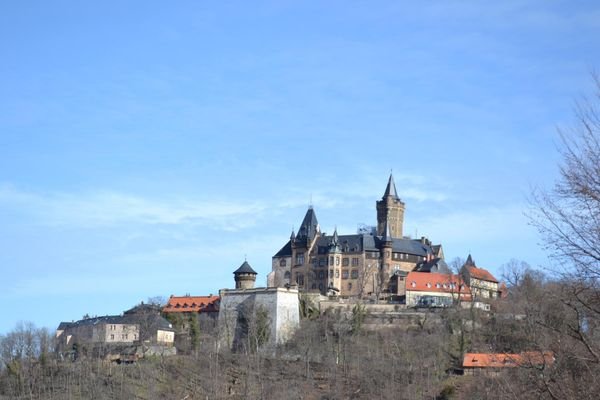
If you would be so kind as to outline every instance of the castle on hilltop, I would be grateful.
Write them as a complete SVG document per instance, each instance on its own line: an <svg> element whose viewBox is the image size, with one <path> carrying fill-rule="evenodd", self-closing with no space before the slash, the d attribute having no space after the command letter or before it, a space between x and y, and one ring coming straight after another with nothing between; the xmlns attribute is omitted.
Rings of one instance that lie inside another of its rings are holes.
<svg viewBox="0 0 600 400"><path fill-rule="evenodd" d="M332 236L321 232L314 208L309 207L297 233L292 231L289 241L272 257L272 269L268 277L268 285L272 287L280 287L297 285L300 291L327 294L334 294L345 297L385 297L405 295L405 278L410 271L449 273L440 244L434 245L425 237L414 239L403 235L405 204L398 195L391 173L386 188L381 200L376 201L377 221L376 227L360 230L355 234L339 235L336 228Z"/></svg>

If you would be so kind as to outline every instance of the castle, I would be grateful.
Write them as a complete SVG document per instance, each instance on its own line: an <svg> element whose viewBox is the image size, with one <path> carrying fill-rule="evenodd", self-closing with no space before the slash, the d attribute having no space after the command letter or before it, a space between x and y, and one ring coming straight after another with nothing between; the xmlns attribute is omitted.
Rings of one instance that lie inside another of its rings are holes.
<svg viewBox="0 0 600 400"><path fill-rule="evenodd" d="M355 234L339 235L336 229L332 235L327 235L321 231L314 209L310 206L296 234L293 230L289 240L272 258L272 269L268 277L268 286L273 287L283 287L297 284L299 291L327 294L334 294L344 297L376 297L404 296L406 275L412 271L450 273L443 257L442 245L434 245L426 238L415 239L403 236L405 204L398 195L392 174L391 174L381 200L376 201L377 221L376 228L360 231Z"/></svg>

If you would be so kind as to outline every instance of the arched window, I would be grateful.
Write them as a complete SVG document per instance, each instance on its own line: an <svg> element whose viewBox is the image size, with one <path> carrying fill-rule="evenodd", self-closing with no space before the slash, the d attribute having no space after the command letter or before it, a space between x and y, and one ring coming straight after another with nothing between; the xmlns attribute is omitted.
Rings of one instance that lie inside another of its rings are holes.
<svg viewBox="0 0 600 400"><path fill-rule="evenodd" d="M286 271L284 275L284 279L285 279L289 280L291 277L291 275L289 271Z"/></svg>
<svg viewBox="0 0 600 400"><path fill-rule="evenodd" d="M281 267L285 267L287 264L286 259L284 258L280 260L279 264Z"/></svg>

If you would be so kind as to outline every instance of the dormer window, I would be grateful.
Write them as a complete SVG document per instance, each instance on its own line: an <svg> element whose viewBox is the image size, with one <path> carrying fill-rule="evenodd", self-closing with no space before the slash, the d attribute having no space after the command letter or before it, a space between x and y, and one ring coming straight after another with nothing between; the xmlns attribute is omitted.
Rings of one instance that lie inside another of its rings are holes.
<svg viewBox="0 0 600 400"><path fill-rule="evenodd" d="M411 284L412 287L416 287L416 282L414 281L412 281Z"/></svg>
<svg viewBox="0 0 600 400"><path fill-rule="evenodd" d="M441 287L440 283L436 283L436 288L440 289L439 288Z"/></svg>
<svg viewBox="0 0 600 400"><path fill-rule="evenodd" d="M431 283L428 283L426 284L427 288L431 288Z"/></svg>

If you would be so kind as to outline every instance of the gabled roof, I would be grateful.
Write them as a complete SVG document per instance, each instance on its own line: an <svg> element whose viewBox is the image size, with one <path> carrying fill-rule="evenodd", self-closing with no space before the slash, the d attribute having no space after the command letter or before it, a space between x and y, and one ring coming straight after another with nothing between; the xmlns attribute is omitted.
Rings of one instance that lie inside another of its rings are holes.
<svg viewBox="0 0 600 400"><path fill-rule="evenodd" d="M497 353L465 353L463 361L463 368L507 368L525 366L534 366L551 365L554 361L554 353L550 351L539 352L541 351L531 351L517 354Z"/></svg>
<svg viewBox="0 0 600 400"><path fill-rule="evenodd" d="M219 308L219 296L214 296L171 296L167 304L163 309L163 312L167 313L178 312L195 312L199 313L206 312L218 312Z"/></svg>
<svg viewBox="0 0 600 400"><path fill-rule="evenodd" d="M254 271L247 261L243 261L245 262L235 271L233 273L237 275L238 274L252 274L257 275L257 272Z"/></svg>
<svg viewBox="0 0 600 400"><path fill-rule="evenodd" d="M472 266L464 265L467 270L471 278L493 282L498 283L498 281L490 272L485 269Z"/></svg>
<svg viewBox="0 0 600 400"><path fill-rule="evenodd" d="M447 293L460 293L461 297L466 299L470 299L471 295L470 289L460 275L455 275L439 273L419 272L412 271L407 274L406 281L406 291L413 291L434 292Z"/></svg>

